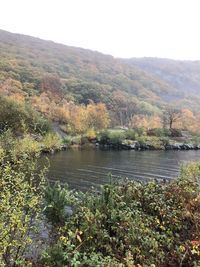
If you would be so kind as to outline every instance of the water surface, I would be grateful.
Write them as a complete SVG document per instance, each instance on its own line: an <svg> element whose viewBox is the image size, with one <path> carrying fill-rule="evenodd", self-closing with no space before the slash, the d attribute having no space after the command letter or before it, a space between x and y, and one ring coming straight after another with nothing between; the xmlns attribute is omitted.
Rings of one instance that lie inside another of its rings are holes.
<svg viewBox="0 0 200 267"><path fill-rule="evenodd" d="M153 179L161 180L162 179L173 179L177 177L179 173L181 164L191 161L200 161L200 151L138 151L130 150L128 151L124 150L120 151L108 150L105 151L96 149L92 150L72 150L62 151L53 155L48 156L50 163L50 168L48 176L51 181L59 180L62 182L68 183L71 188L74 188L84 190L90 189L91 186L98 186L105 183L110 179L108 174L112 174L112 180L128 177L131 179L142 180L147 181Z"/></svg>

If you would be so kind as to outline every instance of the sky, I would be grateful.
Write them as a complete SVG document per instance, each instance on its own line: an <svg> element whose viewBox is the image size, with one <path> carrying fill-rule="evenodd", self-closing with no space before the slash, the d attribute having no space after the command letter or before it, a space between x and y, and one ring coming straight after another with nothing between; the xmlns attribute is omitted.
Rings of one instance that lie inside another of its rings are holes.
<svg viewBox="0 0 200 267"><path fill-rule="evenodd" d="M0 0L0 29L6 30L11 32L25 34L41 38L41 39L50 40L68 45L86 48L119 57L129 58L130 57L157 57L188 60L200 60L200 0Z"/></svg>

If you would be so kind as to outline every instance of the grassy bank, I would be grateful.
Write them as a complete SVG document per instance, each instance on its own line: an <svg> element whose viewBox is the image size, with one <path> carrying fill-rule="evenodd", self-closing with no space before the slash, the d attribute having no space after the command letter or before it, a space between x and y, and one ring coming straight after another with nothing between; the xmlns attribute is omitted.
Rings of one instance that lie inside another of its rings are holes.
<svg viewBox="0 0 200 267"><path fill-rule="evenodd" d="M175 129L168 129L158 128L146 130L143 128L137 128L131 129L125 128L114 128L98 131L96 131L93 129L88 130L87 133L81 135L69 136L65 138L64 142L70 146L77 147L81 147L94 145L110 149L124 149L147 150L179 150L200 149L200 137L191 133L182 131Z"/></svg>

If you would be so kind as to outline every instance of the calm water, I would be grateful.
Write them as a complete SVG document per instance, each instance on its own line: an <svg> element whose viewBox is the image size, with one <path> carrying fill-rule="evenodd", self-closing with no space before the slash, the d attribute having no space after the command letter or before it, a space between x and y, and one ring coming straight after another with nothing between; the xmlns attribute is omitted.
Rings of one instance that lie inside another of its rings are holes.
<svg viewBox="0 0 200 267"><path fill-rule="evenodd" d="M112 173L113 180L126 177L133 179L142 180L158 179L159 180L164 178L169 179L173 179L178 176L181 164L190 161L200 161L200 151L133 151L135 150L127 151L115 151L111 150L106 151L98 150L70 150L66 151L63 151L50 156L49 157L50 162L49 179L54 181L59 180L62 182L67 182L71 188L75 188L85 190L89 189L92 186L97 186L109 181L108 173Z"/></svg>

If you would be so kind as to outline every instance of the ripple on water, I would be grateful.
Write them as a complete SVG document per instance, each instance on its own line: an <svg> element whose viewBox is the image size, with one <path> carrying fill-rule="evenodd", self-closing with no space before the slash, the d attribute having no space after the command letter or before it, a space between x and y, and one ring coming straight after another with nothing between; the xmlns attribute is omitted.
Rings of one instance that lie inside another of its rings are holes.
<svg viewBox="0 0 200 267"><path fill-rule="evenodd" d="M96 187L109 181L109 173L112 174L112 180L128 177L131 179L142 180L147 181L153 179L161 180L164 179L173 179L177 177L179 173L181 163L192 161L200 161L200 151L141 151L143 152L135 151L120 151L82 150L69 150L67 151L62 151L53 155L49 155L50 167L48 175L49 179L53 181L59 180L64 183L68 183L70 187L83 190L87 190L92 186Z"/></svg>

